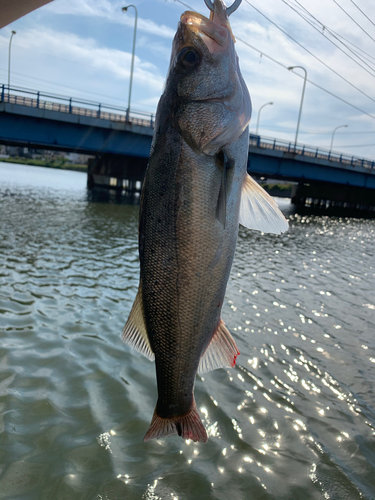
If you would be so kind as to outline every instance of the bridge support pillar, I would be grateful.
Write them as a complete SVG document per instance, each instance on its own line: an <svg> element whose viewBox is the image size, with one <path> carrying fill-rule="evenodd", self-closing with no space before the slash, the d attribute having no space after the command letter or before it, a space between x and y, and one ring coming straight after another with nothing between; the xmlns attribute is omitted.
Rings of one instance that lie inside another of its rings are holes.
<svg viewBox="0 0 375 500"><path fill-rule="evenodd" d="M300 207L305 207L318 208L324 210L328 209L331 210L336 208L354 210L375 211L375 202L374 191L370 189L356 187L343 185L326 184L313 184L301 183L292 187L291 202Z"/></svg>
<svg viewBox="0 0 375 500"><path fill-rule="evenodd" d="M144 158L120 155L104 154L89 160L88 169L87 185L90 189L96 187L103 187L119 191L123 190L133 192L140 191L142 186L143 181L148 161L148 158Z"/></svg>

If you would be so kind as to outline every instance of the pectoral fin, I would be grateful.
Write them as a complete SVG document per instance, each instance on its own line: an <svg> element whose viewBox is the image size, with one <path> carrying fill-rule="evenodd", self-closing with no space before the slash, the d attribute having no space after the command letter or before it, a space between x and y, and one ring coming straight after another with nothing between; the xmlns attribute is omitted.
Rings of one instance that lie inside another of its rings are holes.
<svg viewBox="0 0 375 500"><path fill-rule="evenodd" d="M217 205L216 214L217 219L222 225L225 229L226 221L226 217L227 195L227 169L231 167L231 163L229 159L224 151L220 151L218 155L216 160L218 165L222 170L221 183Z"/></svg>
<svg viewBox="0 0 375 500"><path fill-rule="evenodd" d="M127 321L123 330L122 337L123 341L145 356L152 361L156 358L151 348L144 319L144 313L141 283L140 283L137 295L134 302L133 306Z"/></svg>
<svg viewBox="0 0 375 500"><path fill-rule="evenodd" d="M255 229L267 233L281 234L289 228L288 223L279 209L277 204L267 192L253 179L247 174L242 187L240 207L240 216L239 223L250 229Z"/></svg>
<svg viewBox="0 0 375 500"><path fill-rule="evenodd" d="M219 324L205 352L201 358L198 369L198 373L202 374L215 369L225 367L234 367L238 356L240 353L233 338L225 326L224 322L220 319Z"/></svg>
<svg viewBox="0 0 375 500"><path fill-rule="evenodd" d="M226 216L226 168L224 167L222 171L221 181L221 185L217 204L216 215L217 220L222 224L223 228L225 228Z"/></svg>

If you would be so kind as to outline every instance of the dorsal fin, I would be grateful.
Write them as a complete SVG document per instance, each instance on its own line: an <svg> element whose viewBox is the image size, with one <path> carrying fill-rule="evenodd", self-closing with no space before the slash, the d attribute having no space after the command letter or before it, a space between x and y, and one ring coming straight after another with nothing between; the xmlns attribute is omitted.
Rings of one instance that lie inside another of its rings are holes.
<svg viewBox="0 0 375 500"><path fill-rule="evenodd" d="M146 326L144 318L144 312L142 296L142 288L140 282L138 291L131 311L122 333L122 337L123 341L145 356L152 361L156 358L153 352L148 338Z"/></svg>

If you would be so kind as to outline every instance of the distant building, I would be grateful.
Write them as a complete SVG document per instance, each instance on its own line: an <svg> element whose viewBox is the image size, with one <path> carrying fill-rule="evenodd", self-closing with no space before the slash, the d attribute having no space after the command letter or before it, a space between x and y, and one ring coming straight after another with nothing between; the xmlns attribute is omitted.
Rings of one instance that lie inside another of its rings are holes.
<svg viewBox="0 0 375 500"><path fill-rule="evenodd" d="M90 158L93 156L81 154L72 152L65 154L65 158L71 163L80 164L87 164L89 158Z"/></svg>
<svg viewBox="0 0 375 500"><path fill-rule="evenodd" d="M6 146L4 145L0 145L0 158L8 158L9 156L8 152L7 154Z"/></svg>
<svg viewBox="0 0 375 500"><path fill-rule="evenodd" d="M39 159L45 161L49 161L58 160L62 161L66 160L66 162L75 164L84 165L88 163L88 159L94 157L91 155L87 155L78 153L70 152L68 153L60 151L51 150L47 150L35 148L19 147L14 146L0 145L0 157L21 157L26 158Z"/></svg>

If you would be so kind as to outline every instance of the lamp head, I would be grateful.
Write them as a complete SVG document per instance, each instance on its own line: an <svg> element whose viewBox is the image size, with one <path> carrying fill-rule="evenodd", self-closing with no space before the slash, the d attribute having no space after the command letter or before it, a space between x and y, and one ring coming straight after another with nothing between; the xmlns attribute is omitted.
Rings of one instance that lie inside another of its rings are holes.
<svg viewBox="0 0 375 500"><path fill-rule="evenodd" d="M12 30L12 34L15 35L16 33L16 31Z"/></svg>
<svg viewBox="0 0 375 500"><path fill-rule="evenodd" d="M128 6L124 6L126 7L122 7L122 12L127 12L128 8Z"/></svg>

